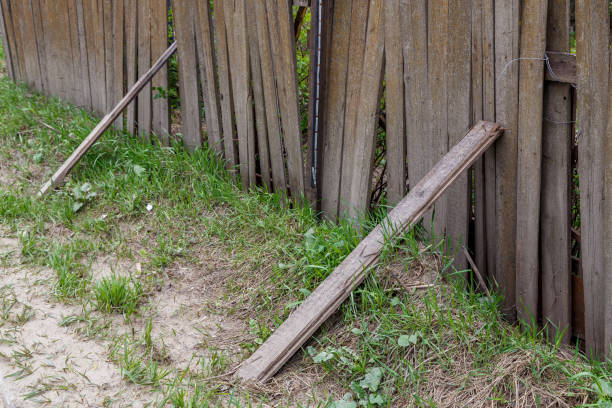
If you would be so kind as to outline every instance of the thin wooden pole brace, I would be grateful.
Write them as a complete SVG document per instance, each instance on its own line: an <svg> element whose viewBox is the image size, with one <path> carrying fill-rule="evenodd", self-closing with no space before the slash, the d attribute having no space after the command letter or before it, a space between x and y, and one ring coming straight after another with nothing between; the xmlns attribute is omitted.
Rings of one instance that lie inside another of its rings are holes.
<svg viewBox="0 0 612 408"><path fill-rule="evenodd" d="M157 61L134 85L123 98L98 124L70 156L41 188L37 195L40 197L44 196L62 183L67 175L93 145L115 121L123 111L139 93L151 80L177 50L177 44L175 41L160 57Z"/></svg>
<svg viewBox="0 0 612 408"><path fill-rule="evenodd" d="M385 242L396 237L417 222L452 183L482 155L502 133L501 127L494 123L481 121L448 153L438 163L401 201L389 214L346 258L332 273L287 319L261 346L253 355L243 363L237 373L237 377L243 380L265 381L274 375L343 302L350 294L365 278L373 266L377 264Z"/></svg>

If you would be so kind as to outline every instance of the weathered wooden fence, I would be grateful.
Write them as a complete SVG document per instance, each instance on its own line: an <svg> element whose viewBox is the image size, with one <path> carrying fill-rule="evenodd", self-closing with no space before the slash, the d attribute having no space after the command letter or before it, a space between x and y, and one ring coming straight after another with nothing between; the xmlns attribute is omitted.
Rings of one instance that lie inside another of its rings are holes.
<svg viewBox="0 0 612 408"><path fill-rule="evenodd" d="M566 342L573 336L585 339L588 349L601 355L609 350L612 339L612 137L610 66L610 4L608 0L575 0L576 56L569 43L573 27L569 0L312 0L311 68L321 67L320 75L310 77L310 96L320 94L320 116L310 115L307 133L301 128L292 1L286 0L174 0L170 15L167 0L1 0L0 35L7 51L9 75L38 89L101 113L108 110L167 47L169 26L179 44L180 120L170 121L168 99L158 97L168 89L168 70L161 72L116 125L146 138L152 130L164 144L168 142L172 122L180 122L183 141L189 150L201 146L204 140L238 173L245 189L259 184L297 198L306 195L327 219L360 215L369 208L373 193L384 189L387 204L396 204L478 119L497 121L506 128L504 137L436 203L432 231L470 249L482 274L504 294L504 310L510 318L531 319L565 331ZM458 251L456 267L467 266L462 251ZM317 131L318 145L308 134ZM324 53L314 55L319 43Z"/></svg>

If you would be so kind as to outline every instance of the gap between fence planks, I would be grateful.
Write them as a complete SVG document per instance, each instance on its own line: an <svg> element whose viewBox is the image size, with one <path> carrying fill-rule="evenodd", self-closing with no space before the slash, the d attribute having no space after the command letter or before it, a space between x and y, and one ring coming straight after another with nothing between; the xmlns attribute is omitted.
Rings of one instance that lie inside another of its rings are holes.
<svg viewBox="0 0 612 408"><path fill-rule="evenodd" d="M154 75L163 67L168 60L177 50L176 41L166 50L158 60L136 83L123 98L97 125L71 155L42 187L38 193L39 197L46 195L52 189L62 183L66 176L84 155L121 114L126 107L151 80Z"/></svg>
<svg viewBox="0 0 612 408"><path fill-rule="evenodd" d="M502 132L500 126L494 123L481 121L447 154L436 165L389 214L387 218L371 232L316 290L304 301L252 356L243 363L237 374L241 380L265 381L275 374L283 365L342 303L363 280L370 269L377 263L386 240L396 238L400 233L416 223L450 185L461 174L492 145Z"/></svg>

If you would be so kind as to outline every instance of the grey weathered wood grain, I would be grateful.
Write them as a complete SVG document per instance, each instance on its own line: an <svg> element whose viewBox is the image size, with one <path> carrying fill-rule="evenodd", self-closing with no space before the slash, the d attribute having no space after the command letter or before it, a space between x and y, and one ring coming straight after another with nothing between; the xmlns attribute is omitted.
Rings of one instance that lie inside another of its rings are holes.
<svg viewBox="0 0 612 408"><path fill-rule="evenodd" d="M165 66L153 77L152 84L153 90L152 113L152 129L159 139L162 144L169 145L170 125L170 111L168 98L162 98L159 89L168 90L169 86L168 68ZM151 53L152 61L156 61L168 47L168 13L166 0L152 0L151 7Z"/></svg>
<svg viewBox="0 0 612 408"><path fill-rule="evenodd" d="M83 4L83 0L75 0L76 21L79 49L78 53L79 57L80 72L80 76L77 80L81 90L82 106L92 109L92 101L89 66L85 28L85 20Z"/></svg>
<svg viewBox="0 0 612 408"><path fill-rule="evenodd" d="M369 208L374 156L378 125L378 120L382 91L384 52L384 29L383 18L384 0L371 0L368 21L363 68L361 79L361 89L356 128L355 146L353 160L351 191L349 205L349 215L354 218L361 214L365 214Z"/></svg>
<svg viewBox="0 0 612 408"><path fill-rule="evenodd" d="M255 1L246 2L247 10L247 15L251 17L248 24L248 33L253 94L254 98L255 119L260 170L262 180L266 189L271 190L270 157L269 153L267 129L263 85L260 51L257 30L257 21L253 20L256 14Z"/></svg>
<svg viewBox="0 0 612 408"><path fill-rule="evenodd" d="M234 122L233 97L229 64L228 45L228 35L225 23L225 5L223 0L214 0L214 27L217 56L219 84L219 90L221 117L223 133L223 140L226 162L230 171L234 171L235 166L238 164L238 155L236 150Z"/></svg>
<svg viewBox="0 0 612 408"><path fill-rule="evenodd" d="M206 126L209 146L213 149L222 157L223 153L221 122L221 115L219 105L219 96L216 73L217 73L217 66L215 57L214 42L212 19L210 7L210 2L204 1L197 1L198 17L196 25L196 35L198 42L198 56L200 67L200 78L202 85L202 89L206 121Z"/></svg>
<svg viewBox="0 0 612 408"><path fill-rule="evenodd" d="M188 150L193 150L202 146L201 118L200 109L200 94L198 85L198 79L196 53L196 39L194 23L194 14L189 6L186 2L175 2L173 5L176 38L178 46L179 93L180 91L181 105L182 133L184 144Z"/></svg>
<svg viewBox="0 0 612 408"><path fill-rule="evenodd" d="M448 139L447 146L454 146L470 128L472 123L471 110L471 47L472 37L471 24L472 12L470 0L449 1L447 42L448 41L446 70L447 102L447 131ZM457 270L466 270L468 265L463 251L459 247L468 245L468 235L472 204L471 181L466 171L454 183L447 192L446 226L448 250L449 255L454 255L454 265Z"/></svg>
<svg viewBox="0 0 612 408"><path fill-rule="evenodd" d="M406 192L406 172L405 125L403 48L400 0L389 0L384 3L385 55L386 103L387 121L386 125L388 174L387 195L388 204L394 205L399 202Z"/></svg>
<svg viewBox="0 0 612 408"><path fill-rule="evenodd" d="M493 143L500 133L499 127L492 123L480 122L448 153L432 169L390 213L387 218L368 235L344 260L332 273L287 319L266 341L262 346L243 363L236 374L243 380L265 381L275 374L282 366L327 319L343 302L378 262L382 250L387 239L393 239L402 232L415 224L456 178L460 174L465 170Z"/></svg>
<svg viewBox="0 0 612 408"><path fill-rule="evenodd" d="M610 280L610 275L606 276L604 259L606 252L610 252L610 246L605 246L604 237L604 209L607 204L604 200L605 160L604 152L606 148L610 73L609 67L610 21L608 10L609 4L608 0L577 0L576 5L576 30L578 73L577 101L579 146L580 205L581 227L581 257L584 283L586 347L587 353L602 356L609 352L609 345L605 341L605 327L610 311L606 309L606 281Z"/></svg>
<svg viewBox="0 0 612 408"><path fill-rule="evenodd" d="M138 49L137 53L138 59L138 77L142 76L150 67L152 62L151 47L151 8L152 0L138 0L138 26L137 37ZM137 100L137 115L138 135L145 140L149 140L152 127L152 87L149 82L139 94Z"/></svg>
<svg viewBox="0 0 612 408"><path fill-rule="evenodd" d="M322 174L320 186L321 194L321 208L323 216L330 220L336 220L338 216L342 159L344 118L346 99L346 90L350 37L350 20L352 4L352 0L337 0L334 5L333 16L332 35L333 39L330 52L330 63L324 112L325 116L324 129Z"/></svg>
<svg viewBox="0 0 612 408"><path fill-rule="evenodd" d="M15 75L13 69L12 52L14 51L11 50L8 38L7 29L6 19L10 18L7 11L5 10L3 2L0 2L0 38L5 54L5 58L8 74L11 79L15 79Z"/></svg>
<svg viewBox="0 0 612 408"><path fill-rule="evenodd" d="M519 94L517 188L516 263L516 300L518 318L529 324L533 319L538 322L539 312L539 244L542 143L543 92L544 84L544 62L541 60L546 50L546 34L548 6L548 0L543 0L536 2L527 2L522 9Z"/></svg>
<svg viewBox="0 0 612 408"><path fill-rule="evenodd" d="M125 13L124 0L113 0L112 5L112 32L111 36L112 42L112 78L110 79L112 88L112 106L115 106L123 97L125 92L124 89L124 19ZM119 130L123 130L124 124L123 115L120 115L115 122L115 128ZM167 47L167 41L164 45L165 50Z"/></svg>
<svg viewBox="0 0 612 408"><path fill-rule="evenodd" d="M570 84L548 83L544 86L544 101L542 141L542 175L540 213L540 241L541 295L542 321L547 323L550 339L563 332L563 340L567 343L571 338L571 236L571 192L570 187L572 172L571 158L572 132L572 96ZM547 50L561 52L569 52L570 44L570 0L548 0L548 17Z"/></svg>
<svg viewBox="0 0 612 408"><path fill-rule="evenodd" d="M263 91L265 102L267 130L270 156L274 160L271 160L272 180L274 184L274 190L282 192L286 191L287 187L285 171L285 160L282 145L278 101L277 91L274 78L273 60L271 55L270 42L267 19L265 8L265 0L255 0L255 12L257 29L257 33L260 56Z"/></svg>
<svg viewBox="0 0 612 408"><path fill-rule="evenodd" d="M516 251L516 221L517 153L518 106L519 52L520 9L518 0L495 0L495 83L496 119L505 129L504 138L495 146L496 160L496 219L495 250L496 254L495 277L504 298L503 306L504 312L509 319L514 319L516 315L515 293Z"/></svg>
<svg viewBox="0 0 612 408"><path fill-rule="evenodd" d="M125 20L125 46L126 54L125 58L126 68L126 83L127 89L130 89L136 81L137 77L137 48L138 50L137 39L138 21L137 17L138 11L137 0L124 0L125 12L124 18ZM135 134L136 130L137 108L137 101L132 101L127 108L126 113L125 130L131 134Z"/></svg>
<svg viewBox="0 0 612 408"><path fill-rule="evenodd" d="M362 78L365 63L364 59L366 44L366 37L368 33L368 12L371 2L370 0L353 2L351 12L349 52L346 88L345 103L342 155L340 175L340 193L338 213L339 217L356 216L355 209L351 207L351 196L354 187L353 180L355 164L359 151L362 147L357 139L359 109L362 102L361 95L363 85Z"/></svg>

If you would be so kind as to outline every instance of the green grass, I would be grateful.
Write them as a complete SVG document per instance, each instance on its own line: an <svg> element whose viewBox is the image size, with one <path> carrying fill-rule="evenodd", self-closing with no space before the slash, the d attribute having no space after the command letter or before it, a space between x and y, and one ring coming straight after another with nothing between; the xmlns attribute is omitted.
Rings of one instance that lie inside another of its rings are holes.
<svg viewBox="0 0 612 408"><path fill-rule="evenodd" d="M97 309L108 313L119 312L128 317L132 315L137 309L142 300L143 294L142 284L137 280L131 277L113 275L104 278L97 283L93 289L95 302Z"/></svg>
<svg viewBox="0 0 612 408"><path fill-rule="evenodd" d="M204 311L230 317L237 315L249 323L239 353L207 347L208 360L196 361L184 372L165 365L163 340L153 337L151 323L146 323L144 331L115 338L109 354L127 381L156 390L160 394L155 406L192 407L215 406L222 401L232 407L259 406L273 397L264 391L256 392L226 382L226 378L209 380L222 375L262 343L331 272L384 214L384 208L361 222L359 229L346 221L337 225L320 221L307 205L286 206L281 196L261 191L242 192L222 164L206 146L190 155L179 146L146 145L120 132L108 132L77 165L66 185L40 201L34 193L58 165L72 152L97 121L86 112L53 99L34 95L3 77L0 81L0 176L9 181L0 185L0 224L20 238L22 259L26 264L51 268L56 274L51 290L58 300L83 305L83 314L64 318L62 325L74 325L91 337L107 335L109 322L97 312L120 313L129 318L147 318L147 296L164 282L167 271L177 266L200 268L218 259L205 253L213 246L231 263L231 274L223 279L219 300L203 306ZM504 322L497 307L499 298L486 299L482 294L451 279L435 281L433 287L411 291L403 290L396 277L409 279L416 269L451 271L450 260L440 256L441 244L435 242L424 249L412 232L387 245L384 265L351 295L338 314L319 331L296 364L320 376L320 388L331 391L314 396L309 406L435 406L435 391L440 384L454 383L458 401L470 407L468 391L481 390L498 380L488 391L486 403L510 404L517 389L544 396L555 393L573 403L586 396L588 405L609 406L612 400L612 369L609 362L589 362L578 352L553 341L546 344L544 332L534 328L522 331ZM95 281L92 266L98 257L110 254L142 265L142 272L132 277L112 276ZM290 398L275 405L297 406ZM7 297L5 308L11 313L11 300Z"/></svg>

